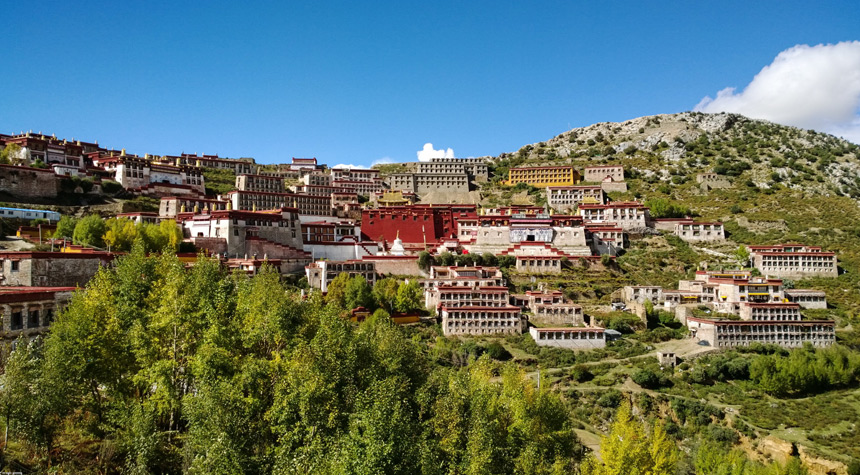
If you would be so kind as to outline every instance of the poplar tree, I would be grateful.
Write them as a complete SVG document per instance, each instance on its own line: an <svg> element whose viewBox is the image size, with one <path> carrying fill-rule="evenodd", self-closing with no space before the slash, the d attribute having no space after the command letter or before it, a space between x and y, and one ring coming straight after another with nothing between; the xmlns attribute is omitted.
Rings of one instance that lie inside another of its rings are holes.
<svg viewBox="0 0 860 475"><path fill-rule="evenodd" d="M592 454L582 464L582 475L674 475L678 459L678 451L674 443L667 437L665 431L657 424L650 433L646 432L642 424L633 417L629 403L625 402L619 407L609 433L601 438L601 455L602 461Z"/></svg>

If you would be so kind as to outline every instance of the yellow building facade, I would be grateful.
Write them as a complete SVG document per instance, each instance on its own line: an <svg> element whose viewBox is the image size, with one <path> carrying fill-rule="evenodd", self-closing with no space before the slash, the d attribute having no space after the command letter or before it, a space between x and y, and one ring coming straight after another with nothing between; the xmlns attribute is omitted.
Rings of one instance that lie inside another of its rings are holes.
<svg viewBox="0 0 860 475"><path fill-rule="evenodd" d="M581 175L571 166L551 166L549 167L523 167L510 169L507 184L513 186L522 183L537 187L560 186L569 186L574 185L580 181Z"/></svg>

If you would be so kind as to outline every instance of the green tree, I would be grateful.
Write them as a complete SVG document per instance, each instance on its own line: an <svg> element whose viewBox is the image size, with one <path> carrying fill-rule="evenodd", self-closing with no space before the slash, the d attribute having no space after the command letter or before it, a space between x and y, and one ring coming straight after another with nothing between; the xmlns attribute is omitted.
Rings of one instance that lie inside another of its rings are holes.
<svg viewBox="0 0 860 475"><path fill-rule="evenodd" d="M608 434L601 438L601 448L602 462L592 455L585 460L582 466L582 475L674 475L679 456L677 448L658 424L648 434L640 422L634 419L629 403L625 402L619 408Z"/></svg>
<svg viewBox="0 0 860 475"><path fill-rule="evenodd" d="M407 283L403 283L398 287L395 305L396 311L404 313L416 311L425 309L424 302L423 293L418 283L414 280Z"/></svg>
<svg viewBox="0 0 860 475"><path fill-rule="evenodd" d="M503 256L498 256L498 266L503 269L508 268L513 268L516 264L516 260L515 256L505 255Z"/></svg>
<svg viewBox="0 0 860 475"><path fill-rule="evenodd" d="M435 260L441 266L451 266L455 265L455 256L447 251L446 251L439 254Z"/></svg>
<svg viewBox="0 0 860 475"><path fill-rule="evenodd" d="M132 220L127 218L111 218L105 221L105 226L106 230L102 238L104 243L110 250L120 252L126 252L130 250L133 244L139 235L138 228Z"/></svg>
<svg viewBox="0 0 860 475"><path fill-rule="evenodd" d="M37 342L29 342L21 341L6 362L4 375L0 376L0 405L3 409L10 438L31 443L43 450L43 454L50 459L57 432L61 426L63 416L69 408L63 393L64 385L57 386L53 385L50 376L46 374L41 345Z"/></svg>
<svg viewBox="0 0 860 475"><path fill-rule="evenodd" d="M372 310L375 306L373 296L372 289L364 277L360 275L356 275L348 281L344 294L345 305L347 309L353 309L359 307L363 307Z"/></svg>
<svg viewBox="0 0 860 475"><path fill-rule="evenodd" d="M5 146L0 152L0 164L8 164L17 165L30 160L22 152L22 148L17 144L13 143Z"/></svg>
<svg viewBox="0 0 860 475"><path fill-rule="evenodd" d="M747 247L741 244L735 252L735 257L738 263L742 268L749 266L750 262L749 263L750 257L750 253Z"/></svg>
<svg viewBox="0 0 860 475"><path fill-rule="evenodd" d="M163 237L164 241L164 247L155 250L159 251L165 248L169 249L173 252L177 252L183 239L183 234L178 224L173 220L163 220L159 222L158 227L160 233Z"/></svg>
<svg viewBox="0 0 860 475"><path fill-rule="evenodd" d="M79 220L76 225L73 235L73 239L76 243L88 246L100 247L104 247L103 237L106 231L105 222L101 217L95 214L90 214Z"/></svg>
<svg viewBox="0 0 860 475"><path fill-rule="evenodd" d="M505 364L501 369L501 385L490 381L498 375L498 368L486 354L465 369L440 371L435 374L430 391L418 396L424 410L431 414L429 439L423 443L422 454L426 467L439 466L438 473L514 473L533 474L572 473L572 465L580 448L563 403L557 395L547 390L545 385L539 390L534 382L526 378L524 371L513 364Z"/></svg>
<svg viewBox="0 0 860 475"><path fill-rule="evenodd" d="M395 278L387 277L376 281L373 287L373 295L378 305L390 313L394 310L397 296L397 292L400 284Z"/></svg>
<svg viewBox="0 0 860 475"><path fill-rule="evenodd" d="M57 223L57 227L54 233L53 238L63 238L72 239L77 222L77 221L74 217L67 215L63 215Z"/></svg>
<svg viewBox="0 0 860 475"><path fill-rule="evenodd" d="M682 218L691 214L691 210L687 207L679 204L673 203L664 198L656 198L645 201L645 205L649 208L650 217L657 218Z"/></svg>
<svg viewBox="0 0 860 475"><path fill-rule="evenodd" d="M326 298L327 302L331 303L340 308L345 308L346 306L345 294L347 286L350 280L349 274L345 273L341 273L333 279L331 283L329 283L327 287Z"/></svg>
<svg viewBox="0 0 860 475"><path fill-rule="evenodd" d="M259 356L269 355L284 348L300 324L303 312L297 301L295 293L288 290L282 281L278 270L266 264L259 273L249 279L241 280L237 283L236 308L235 316L242 325L242 330L239 334L244 348ZM217 266L217 262L207 259L207 264ZM212 274L219 272L213 269ZM214 275L206 280L216 277Z"/></svg>
<svg viewBox="0 0 860 475"><path fill-rule="evenodd" d="M418 265L421 270L428 272L430 267L434 265L434 258L429 252L425 251L420 251L418 259Z"/></svg>
<svg viewBox="0 0 860 475"><path fill-rule="evenodd" d="M489 252L485 252L481 257L481 263L483 266L494 267L498 265L498 260L495 254Z"/></svg>

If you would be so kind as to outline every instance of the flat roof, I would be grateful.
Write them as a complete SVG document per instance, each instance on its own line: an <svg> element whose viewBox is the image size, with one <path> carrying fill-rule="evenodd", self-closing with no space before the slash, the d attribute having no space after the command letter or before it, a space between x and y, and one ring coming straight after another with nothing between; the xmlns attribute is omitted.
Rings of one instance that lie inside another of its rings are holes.
<svg viewBox="0 0 860 475"><path fill-rule="evenodd" d="M509 169L509 171L520 170L530 170L553 169L574 169L574 167L567 165L561 165L557 166L552 166L530 167L517 167Z"/></svg>
<svg viewBox="0 0 860 475"><path fill-rule="evenodd" d="M784 324L809 326L819 324L835 325L835 320L722 320L708 319L693 317L687 317L687 321L694 321L700 323L716 325L743 325L747 326L752 325L780 325Z"/></svg>
<svg viewBox="0 0 860 475"><path fill-rule="evenodd" d="M62 252L58 251L54 252L46 251L0 251L0 258L14 259L15 258L54 258L63 259L68 258L73 259L96 258L103 260L112 260L117 254L104 251L99 251L95 250L90 252Z"/></svg>
<svg viewBox="0 0 860 475"><path fill-rule="evenodd" d="M825 291L809 289L786 289L783 293L790 294L795 294L800 295L804 294L809 295L819 295L824 296L826 295Z"/></svg>
<svg viewBox="0 0 860 475"><path fill-rule="evenodd" d="M508 306L501 307L489 306L469 306L451 307L443 306L440 308L444 311L460 310L469 311L493 311L502 312L515 311L519 312L521 307L513 306Z"/></svg>

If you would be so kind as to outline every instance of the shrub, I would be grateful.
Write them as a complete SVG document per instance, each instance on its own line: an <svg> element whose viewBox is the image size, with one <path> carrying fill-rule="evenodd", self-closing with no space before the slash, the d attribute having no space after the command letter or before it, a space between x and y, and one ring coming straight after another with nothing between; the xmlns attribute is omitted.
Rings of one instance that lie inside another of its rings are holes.
<svg viewBox="0 0 860 475"><path fill-rule="evenodd" d="M736 431L721 425L713 424L708 425L708 436L715 441L728 446L733 446L739 442L739 437Z"/></svg>
<svg viewBox="0 0 860 475"><path fill-rule="evenodd" d="M115 181L107 180L103 180L101 184L102 190L104 193L113 194L123 190L123 188L121 184Z"/></svg>
<svg viewBox="0 0 860 475"><path fill-rule="evenodd" d="M511 353L501 344L497 342L493 342L488 345L485 348L486 353L492 358L496 360L502 361L506 361L511 359L512 357Z"/></svg>
<svg viewBox="0 0 860 475"><path fill-rule="evenodd" d="M618 407L622 400L622 393L615 389L610 389L606 391L598 398L597 403L599 406L607 408L614 408Z"/></svg>
<svg viewBox="0 0 860 475"><path fill-rule="evenodd" d="M647 200L644 204L650 208L650 215L654 218L680 218L691 215L691 210L687 207L680 204L672 203L668 200L663 198L654 198L656 199Z"/></svg>
<svg viewBox="0 0 860 475"><path fill-rule="evenodd" d="M612 257L608 254L605 254L601 255L601 262L604 267L608 267L612 262Z"/></svg>
<svg viewBox="0 0 860 475"><path fill-rule="evenodd" d="M570 375L573 380L577 382L585 382L593 379L593 375L585 365L579 364L570 369Z"/></svg>
<svg viewBox="0 0 860 475"><path fill-rule="evenodd" d="M668 377L661 373L656 373L648 369L641 369L632 375L633 382L646 389L654 389L671 385L671 381Z"/></svg>

